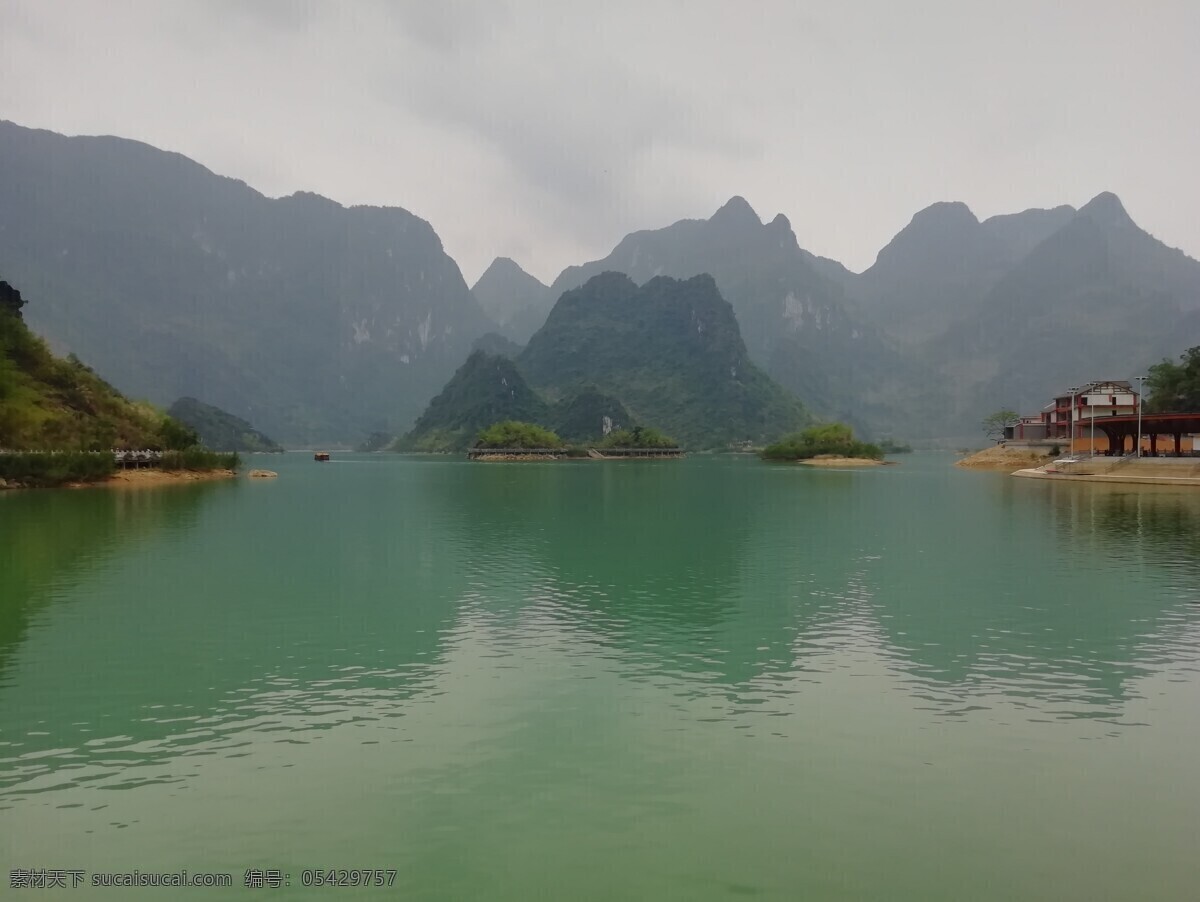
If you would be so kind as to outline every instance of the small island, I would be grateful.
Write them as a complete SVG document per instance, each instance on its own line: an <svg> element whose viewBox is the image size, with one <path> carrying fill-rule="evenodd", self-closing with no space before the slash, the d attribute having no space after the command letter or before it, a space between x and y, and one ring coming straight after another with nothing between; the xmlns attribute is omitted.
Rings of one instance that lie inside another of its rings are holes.
<svg viewBox="0 0 1200 902"><path fill-rule="evenodd" d="M596 447L589 450L589 456L599 459L674 458L682 458L684 453L675 440L651 427L635 426L629 429L618 429L611 432Z"/></svg>
<svg viewBox="0 0 1200 902"><path fill-rule="evenodd" d="M490 462L501 461L567 460L680 459L685 454L671 438L652 428L639 426L611 431L601 442L589 446L565 443L555 431L531 423L509 420L493 424L481 432L473 446L468 451L469 460Z"/></svg>
<svg viewBox="0 0 1200 902"><path fill-rule="evenodd" d="M850 426L840 423L826 423L812 426L802 431L788 435L763 449L760 456L764 461L781 462L792 462L813 466L844 467L859 467L880 466L885 464L883 450L877 445L856 440Z"/></svg>

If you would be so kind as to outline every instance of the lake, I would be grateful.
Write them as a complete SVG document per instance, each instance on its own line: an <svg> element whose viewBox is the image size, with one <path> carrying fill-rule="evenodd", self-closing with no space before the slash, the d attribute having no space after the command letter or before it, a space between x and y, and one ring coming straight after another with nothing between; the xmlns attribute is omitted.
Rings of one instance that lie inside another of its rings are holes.
<svg viewBox="0 0 1200 902"><path fill-rule="evenodd" d="M1200 867L1200 493L1047 483L954 469L952 455L906 454L896 466L842 473L721 455L662 462L475 464L456 459L342 454L326 465L292 453L248 462L278 470L281 478L151 489L12 492L0 496L0 870L47 869L111 872L229 872L231 889L40 889L29 898L247 898L247 869L285 884L257 895L291 898L524 899L1195 899ZM311 888L328 868L395 871L391 888Z"/></svg>

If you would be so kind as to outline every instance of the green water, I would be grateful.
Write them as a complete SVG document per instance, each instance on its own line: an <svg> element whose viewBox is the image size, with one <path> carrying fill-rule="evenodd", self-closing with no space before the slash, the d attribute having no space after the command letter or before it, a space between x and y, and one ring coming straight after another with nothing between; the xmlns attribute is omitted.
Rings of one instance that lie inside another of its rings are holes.
<svg viewBox="0 0 1200 902"><path fill-rule="evenodd" d="M1043 483L954 470L949 456L908 455L899 466L854 472L816 471L731 457L636 463L473 464L448 460L349 455L326 465L295 454L269 461L281 478L129 492L96 490L0 495L0 878L15 868L231 872L233 889L29 890L29 898L138 898L673 899L1193 899L1200 882L1200 495ZM321 890L300 886L303 869L394 868L393 888ZM251 891L241 886L247 867L291 874L291 887Z"/></svg>

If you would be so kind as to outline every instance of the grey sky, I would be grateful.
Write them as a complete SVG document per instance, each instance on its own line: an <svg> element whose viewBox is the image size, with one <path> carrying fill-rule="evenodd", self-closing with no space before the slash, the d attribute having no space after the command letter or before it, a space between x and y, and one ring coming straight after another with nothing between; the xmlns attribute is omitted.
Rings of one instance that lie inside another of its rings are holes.
<svg viewBox="0 0 1200 902"><path fill-rule="evenodd" d="M289 2L285 0L0 0L0 118L71 134L117 134L175 150L274 196L309 189L346 203L398 204L429 220L472 283L494 255L509 255L546 282L567 265L602 256L627 232L709 214L732 194L743 194L766 219L785 212L804 247L861 270L916 210L938 200L964 200L980 216L1066 202L1078 206L1103 189L1118 193L1137 222L1166 242L1200 257L1200 125L1194 100L1200 84L1200 2L1179 2L822 2L450 2Z"/></svg>

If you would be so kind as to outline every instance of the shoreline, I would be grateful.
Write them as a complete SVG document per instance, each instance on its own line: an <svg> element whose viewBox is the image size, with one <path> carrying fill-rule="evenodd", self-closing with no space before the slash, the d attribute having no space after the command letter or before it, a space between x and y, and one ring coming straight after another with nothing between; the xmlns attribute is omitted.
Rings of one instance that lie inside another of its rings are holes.
<svg viewBox="0 0 1200 902"><path fill-rule="evenodd" d="M1072 473L1059 470L1049 470L1039 467L1019 469L1012 473L1012 477L1048 480L1059 482L1082 482L1130 486L1152 486L1174 488L1191 488L1200 487L1200 476L1194 472L1182 475L1167 475L1135 470L1114 473L1108 472Z"/></svg>
<svg viewBox="0 0 1200 902"><path fill-rule="evenodd" d="M1012 473L1016 470L1035 467L1046 463L1053 459L1053 455L1045 452L1003 447L998 445L980 450L957 460L954 465L960 469L975 470L988 470Z"/></svg>
<svg viewBox="0 0 1200 902"><path fill-rule="evenodd" d="M873 467L889 465L895 463L886 461L869 458L835 457L820 456L814 458L797 460L795 463L806 466L821 467Z"/></svg>
<svg viewBox="0 0 1200 902"><path fill-rule="evenodd" d="M73 482L52 488L84 489L91 488L138 489L172 485L177 485L222 479L236 478L238 474L235 470L221 469L199 471L185 470L174 470L166 471L149 468L145 469L120 470L101 480L93 482Z"/></svg>

